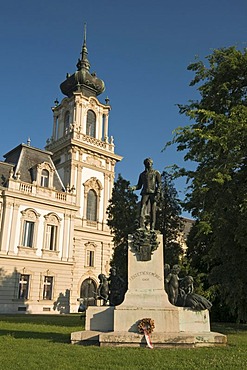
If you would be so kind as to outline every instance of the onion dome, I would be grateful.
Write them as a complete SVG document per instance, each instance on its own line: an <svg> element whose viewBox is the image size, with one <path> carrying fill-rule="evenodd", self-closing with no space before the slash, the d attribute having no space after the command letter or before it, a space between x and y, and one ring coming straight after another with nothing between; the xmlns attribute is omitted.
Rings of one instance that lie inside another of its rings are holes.
<svg viewBox="0 0 247 370"><path fill-rule="evenodd" d="M90 74L90 63L87 58L88 53L86 43L86 28L84 34L84 40L80 59L78 59L77 67L77 71L72 75L67 74L65 81L61 83L60 88L63 94L69 97L73 96L73 92L82 92L86 96L96 96L101 94L105 90L105 86L104 81L98 78L95 72Z"/></svg>

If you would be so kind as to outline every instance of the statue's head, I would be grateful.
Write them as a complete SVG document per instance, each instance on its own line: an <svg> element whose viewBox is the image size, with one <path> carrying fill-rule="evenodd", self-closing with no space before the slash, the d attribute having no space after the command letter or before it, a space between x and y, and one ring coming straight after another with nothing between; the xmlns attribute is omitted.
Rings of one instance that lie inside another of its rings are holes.
<svg viewBox="0 0 247 370"><path fill-rule="evenodd" d="M176 264L177 265L173 265L172 270L173 273L177 273L177 275L180 271L180 266Z"/></svg>
<svg viewBox="0 0 247 370"><path fill-rule="evenodd" d="M144 161L144 165L147 169L148 168L152 167L153 163L153 160L150 158L146 158Z"/></svg>
<svg viewBox="0 0 247 370"><path fill-rule="evenodd" d="M185 279L187 284L191 284L190 285L194 283L194 280L192 276L187 276L183 279Z"/></svg>
<svg viewBox="0 0 247 370"><path fill-rule="evenodd" d="M104 281L105 277L105 275L104 274L100 274L99 273L98 278L100 282Z"/></svg>

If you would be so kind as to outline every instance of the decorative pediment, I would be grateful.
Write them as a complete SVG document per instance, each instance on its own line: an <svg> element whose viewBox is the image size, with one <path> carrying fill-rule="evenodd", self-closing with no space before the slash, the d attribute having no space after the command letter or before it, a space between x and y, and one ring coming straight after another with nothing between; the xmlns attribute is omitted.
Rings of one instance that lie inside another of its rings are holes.
<svg viewBox="0 0 247 370"><path fill-rule="evenodd" d="M97 246L94 242L90 242L90 241L86 243L85 244L85 248L88 250L92 249L91 250L98 248L97 247Z"/></svg>
<svg viewBox="0 0 247 370"><path fill-rule="evenodd" d="M46 170L50 172L54 172L54 170L50 163L46 162L41 162L43 163L37 164L37 170L43 171L41 170Z"/></svg>
<svg viewBox="0 0 247 370"><path fill-rule="evenodd" d="M94 190L96 193L97 194L99 195L101 190L103 189L103 187L100 181L95 177L92 177L84 183L85 194L87 194L90 189Z"/></svg>
<svg viewBox="0 0 247 370"><path fill-rule="evenodd" d="M44 217L47 223L48 222L54 224L58 224L62 219L59 217L54 213L50 213L44 216Z"/></svg>
<svg viewBox="0 0 247 370"><path fill-rule="evenodd" d="M39 216L40 218L40 214L35 211L34 209L28 208L28 209L21 211L22 216L26 219L35 221Z"/></svg>

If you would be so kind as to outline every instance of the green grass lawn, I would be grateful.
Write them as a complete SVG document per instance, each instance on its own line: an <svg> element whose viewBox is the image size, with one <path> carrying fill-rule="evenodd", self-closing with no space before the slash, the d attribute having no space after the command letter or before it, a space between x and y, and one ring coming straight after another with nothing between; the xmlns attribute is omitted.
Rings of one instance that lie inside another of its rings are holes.
<svg viewBox="0 0 247 370"><path fill-rule="evenodd" d="M22 370L40 369L45 370L64 370L68 369L89 370L117 370L121 369L138 370L186 369L190 370L219 369L247 369L247 325L221 324L212 325L212 331L218 331L228 336L228 345L224 347L188 349L177 348L173 349L121 348L102 348L94 346L70 345L70 332L82 330L84 321L80 319L80 315L61 315L57 316L41 315L0 315L0 369L9 370L15 369Z"/></svg>

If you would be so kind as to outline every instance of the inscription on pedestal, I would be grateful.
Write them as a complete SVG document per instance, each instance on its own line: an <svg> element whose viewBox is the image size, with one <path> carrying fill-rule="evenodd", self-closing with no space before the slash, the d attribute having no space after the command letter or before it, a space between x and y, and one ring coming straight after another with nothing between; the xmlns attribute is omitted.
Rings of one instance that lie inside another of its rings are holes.
<svg viewBox="0 0 247 370"><path fill-rule="evenodd" d="M140 280L145 281L149 281L151 276L152 277L153 277L161 281L162 281L162 277L157 274L157 273L149 271L141 271L137 273L136 273L131 276L130 275L129 281L131 281L139 277L143 278Z"/></svg>

